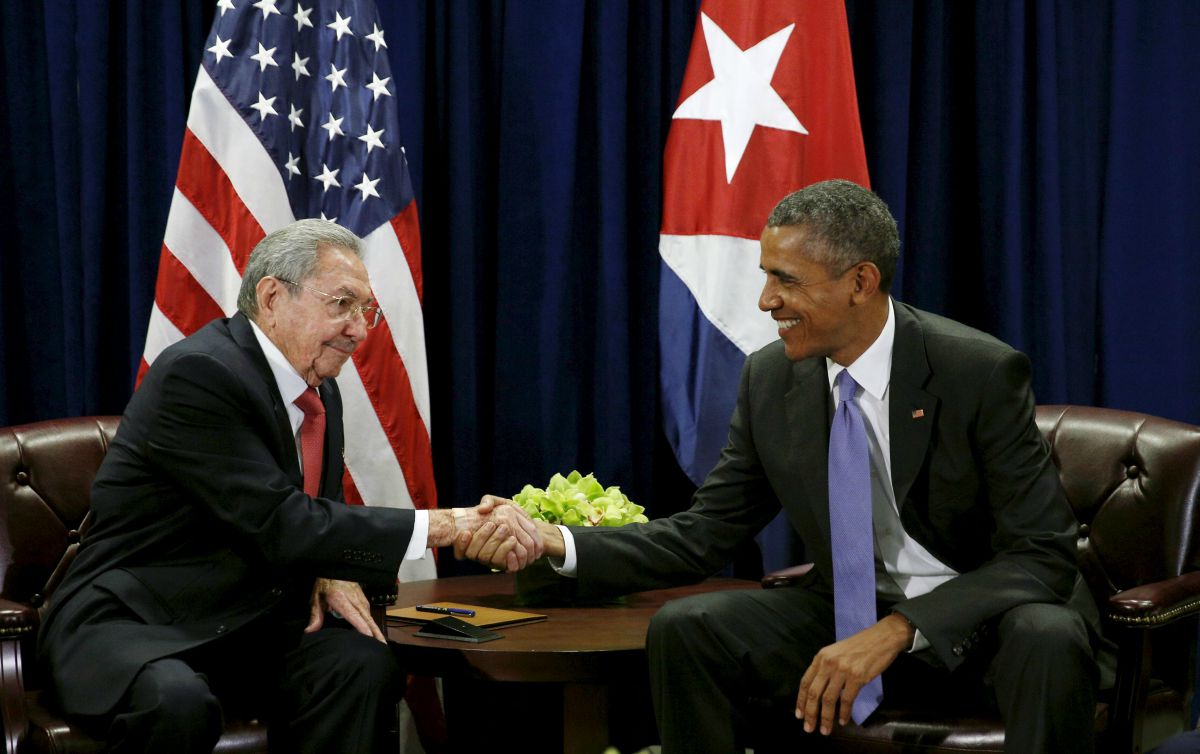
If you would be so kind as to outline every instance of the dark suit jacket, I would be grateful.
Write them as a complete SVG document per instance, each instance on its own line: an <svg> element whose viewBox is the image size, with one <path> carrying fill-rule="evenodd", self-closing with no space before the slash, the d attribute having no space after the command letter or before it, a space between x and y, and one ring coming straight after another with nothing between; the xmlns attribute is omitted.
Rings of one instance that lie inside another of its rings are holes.
<svg viewBox="0 0 1200 754"><path fill-rule="evenodd" d="M344 505L342 501L342 422L340 393L332 379L319 386L327 414L324 468L320 498L304 495L294 436L274 378L246 317L239 315L216 321L160 354L131 400L94 483L90 526L60 588L52 596L38 645L61 704L68 713L98 715L111 710L144 663L201 645L235 630L270 610L288 630L300 631L306 621L314 577L385 583L394 579L412 533L413 511Z"/></svg>
<svg viewBox="0 0 1200 754"><path fill-rule="evenodd" d="M980 643L981 629L1007 609L1026 602L1072 603L1097 627L1099 618L1075 567L1076 522L1035 421L1028 358L998 340L950 320L896 302L896 327L890 387L889 420L893 487L905 530L938 558L962 574L929 593L894 606L923 632L940 661L953 669ZM832 410L825 358L789 362L779 341L747 357L727 445L717 464L695 496L692 508L675 516L617 530L572 528L578 551L578 588L583 594L647 589L701 579L728 563L737 545L753 536L783 508L815 564L806 581L810 588L833 593L827 482L827 450Z"/></svg>

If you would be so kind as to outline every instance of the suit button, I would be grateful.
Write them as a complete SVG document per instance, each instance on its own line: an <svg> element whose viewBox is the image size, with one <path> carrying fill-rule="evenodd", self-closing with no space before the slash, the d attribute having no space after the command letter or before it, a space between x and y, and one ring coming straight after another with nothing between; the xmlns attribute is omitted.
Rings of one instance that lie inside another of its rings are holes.
<svg viewBox="0 0 1200 754"><path fill-rule="evenodd" d="M952 653L956 656L962 656L964 653L964 647L961 645L955 645L952 649Z"/></svg>
<svg viewBox="0 0 1200 754"><path fill-rule="evenodd" d="M220 625L216 628L216 632L219 636L219 634L223 634L227 629L225 625Z"/></svg>
<svg viewBox="0 0 1200 754"><path fill-rule="evenodd" d="M278 598L282 596L283 590L277 587L270 590L270 596L274 598Z"/></svg>

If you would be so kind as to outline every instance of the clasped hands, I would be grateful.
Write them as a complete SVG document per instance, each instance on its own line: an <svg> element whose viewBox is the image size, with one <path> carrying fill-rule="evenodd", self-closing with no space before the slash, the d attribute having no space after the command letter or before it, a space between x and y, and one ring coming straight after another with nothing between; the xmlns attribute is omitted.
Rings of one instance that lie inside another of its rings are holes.
<svg viewBox="0 0 1200 754"><path fill-rule="evenodd" d="M485 565L512 573L524 568L543 555L545 548L543 537L534 521L518 506L507 499L485 494L477 506L470 508L456 508L434 512L436 518L431 517L429 538L431 547L453 545L457 559L469 558Z"/></svg>

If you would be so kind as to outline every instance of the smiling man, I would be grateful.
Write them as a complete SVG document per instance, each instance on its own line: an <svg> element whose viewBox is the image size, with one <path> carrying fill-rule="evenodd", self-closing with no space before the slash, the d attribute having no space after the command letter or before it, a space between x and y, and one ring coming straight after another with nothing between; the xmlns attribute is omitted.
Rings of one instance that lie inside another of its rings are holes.
<svg viewBox="0 0 1200 754"><path fill-rule="evenodd" d="M777 204L762 233L760 262L766 277L758 305L778 323L780 340L747 357L726 448L687 511L642 525L593 529L539 526L554 566L586 596L659 588L699 580L717 571L783 508L815 565L796 587L714 593L668 603L652 621L647 640L656 717L665 754L733 751L740 712L766 701L779 724L794 715L810 735L869 718L882 699L938 707L973 697L997 705L1007 724L1005 750L1021 754L1090 752L1097 669L1093 651L1098 617L1075 566L1076 523L1036 424L1028 358L986 334L895 301L888 295L900 248L896 224L884 203L870 191L846 181L827 181L796 191ZM755 751L777 744L796 752L818 743L796 729L773 741L758 729ZM480 538L462 534L455 547L469 556L480 553Z"/></svg>
<svg viewBox="0 0 1200 754"><path fill-rule="evenodd" d="M518 508L486 499L476 508L422 511L344 505L341 399L334 377L380 319L355 234L324 220L302 220L266 236L252 252L243 277L235 316L215 321L161 353L131 400L93 486L90 525L45 617L39 646L59 706L118 752L212 752L228 717L265 719L273 752L371 752L385 750L378 736L389 727L404 679L371 614L360 583L393 584L401 561L450 543L456 531L477 528L498 544L496 561L514 569L541 553L536 530Z"/></svg>

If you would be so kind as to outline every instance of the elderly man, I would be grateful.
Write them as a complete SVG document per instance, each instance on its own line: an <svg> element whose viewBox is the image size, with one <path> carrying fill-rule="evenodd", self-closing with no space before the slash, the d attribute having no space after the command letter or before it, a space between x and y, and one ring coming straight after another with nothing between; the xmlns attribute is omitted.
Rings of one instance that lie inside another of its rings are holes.
<svg viewBox="0 0 1200 754"><path fill-rule="evenodd" d="M255 247L244 274L235 316L213 322L160 354L130 402L93 487L91 524L45 618L40 645L57 700L65 712L103 737L113 752L212 752L227 712L266 719L273 751L371 752L400 695L403 680L357 582L391 583L402 560L450 543L456 531L483 526L482 533L500 543L494 559L514 569L541 553L535 529L515 507L486 500L474 509L422 511L346 506L342 499L342 416L336 374L379 319L356 235L324 220L302 220L269 235Z"/></svg>
<svg viewBox="0 0 1200 754"><path fill-rule="evenodd" d="M892 300L888 294L900 249L896 225L883 201L867 190L843 180L809 186L784 198L772 212L761 237L760 265L767 276L758 306L778 323L780 340L747 357L727 445L687 512L621 529L542 528L548 554L582 595L641 590L700 580L728 562L736 548L784 510L815 563L802 585L793 588L724 592L671 602L653 619L647 640L655 709L665 754L733 751L737 715L752 698L782 702L810 732L865 719L889 693L909 704L940 688L992 698L1007 722L1006 750L1020 754L1090 752L1097 669L1093 651L1098 617L1075 566L1076 524L1034 420L1029 359L988 335ZM477 555L486 544L464 532L455 549ZM788 750L805 750L793 739Z"/></svg>

